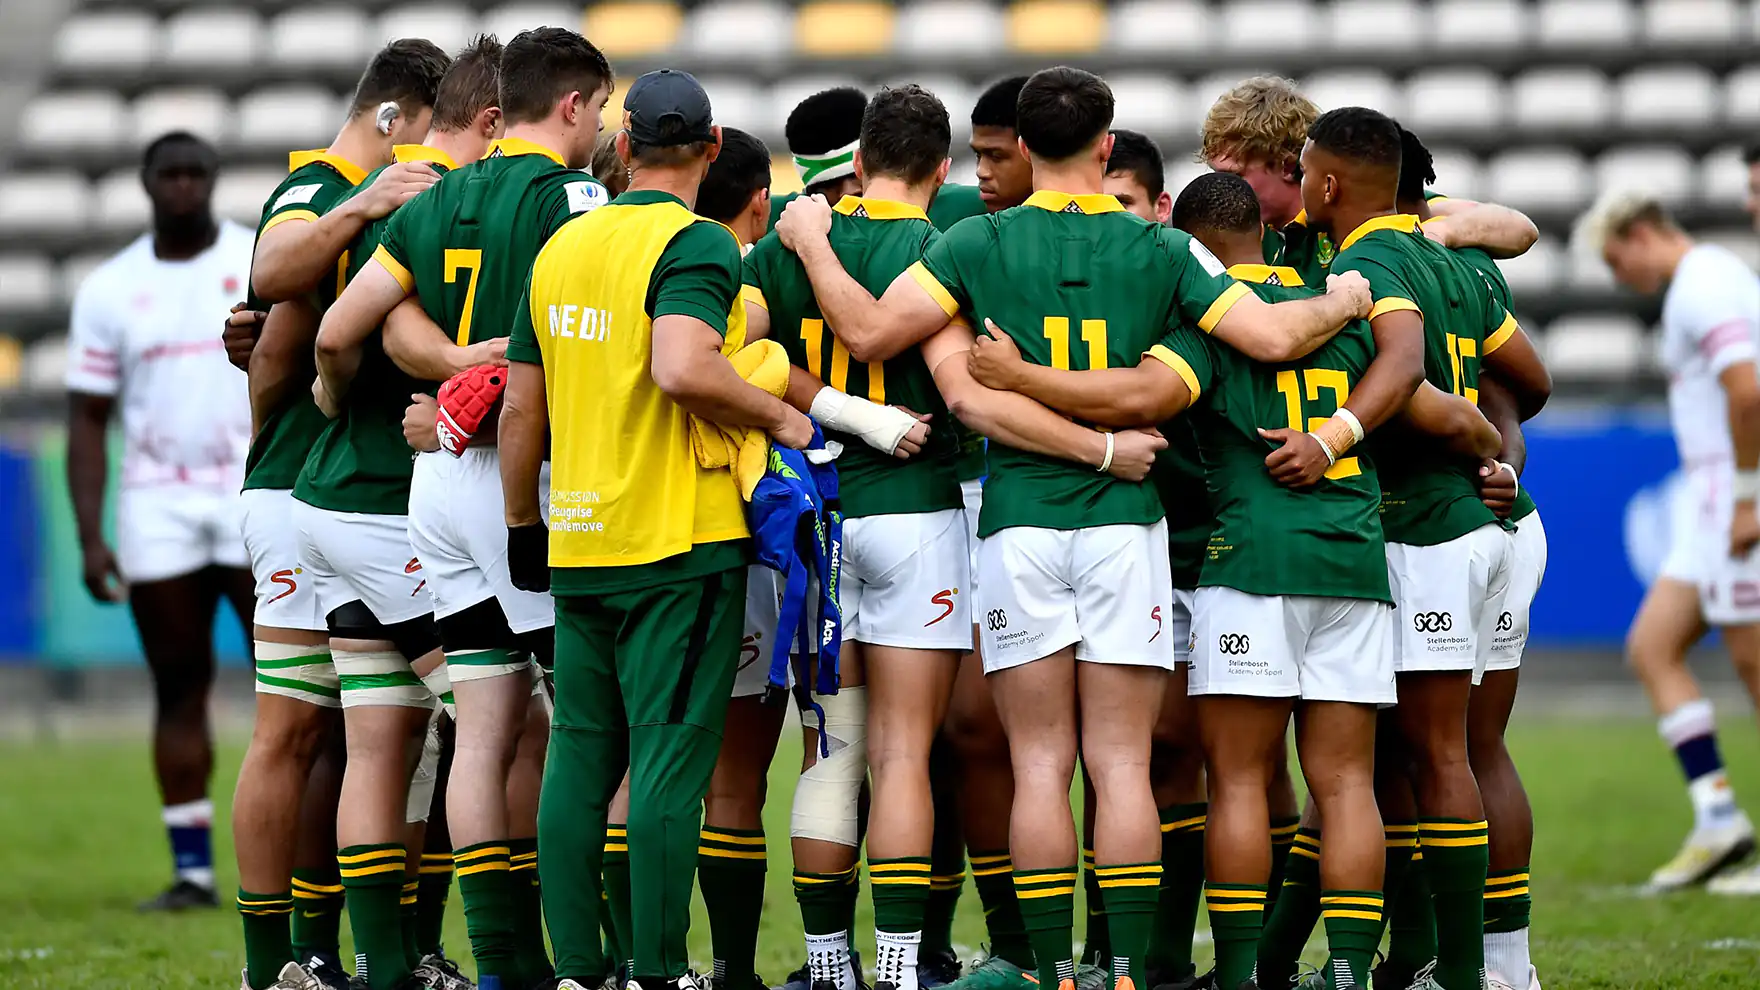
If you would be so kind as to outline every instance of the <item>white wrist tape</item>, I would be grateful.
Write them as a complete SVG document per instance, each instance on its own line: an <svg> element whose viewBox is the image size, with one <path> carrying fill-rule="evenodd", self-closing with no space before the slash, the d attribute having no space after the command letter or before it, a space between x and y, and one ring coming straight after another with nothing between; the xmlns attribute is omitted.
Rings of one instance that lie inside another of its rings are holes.
<svg viewBox="0 0 1760 990"><path fill-rule="evenodd" d="M1519 494L1519 477L1513 466L1501 461L1495 461L1501 471L1506 471L1512 476L1512 488Z"/></svg>
<svg viewBox="0 0 1760 990"><path fill-rule="evenodd" d="M1734 501L1748 501L1760 498L1760 470L1745 471L1736 469L1733 476L1732 490Z"/></svg>
<svg viewBox="0 0 1760 990"><path fill-rule="evenodd" d="M1107 473L1114 459L1116 443L1114 434L1109 432L1105 434L1106 447L1102 463L1097 470L1101 473Z"/></svg>
<svg viewBox="0 0 1760 990"><path fill-rule="evenodd" d="M1350 427L1353 437L1353 446L1364 439L1365 431L1357 417L1347 408L1340 406L1336 411L1334 415L1345 422Z"/></svg>
<svg viewBox="0 0 1760 990"><path fill-rule="evenodd" d="M916 419L906 412L826 387L815 395L808 414L825 427L857 436L874 448L890 455L894 453L902 440L917 423Z"/></svg>
<svg viewBox="0 0 1760 990"><path fill-rule="evenodd" d="M1314 438L1325 454L1330 465L1335 465L1337 461L1337 454L1323 436L1316 432L1309 432L1308 435Z"/></svg>

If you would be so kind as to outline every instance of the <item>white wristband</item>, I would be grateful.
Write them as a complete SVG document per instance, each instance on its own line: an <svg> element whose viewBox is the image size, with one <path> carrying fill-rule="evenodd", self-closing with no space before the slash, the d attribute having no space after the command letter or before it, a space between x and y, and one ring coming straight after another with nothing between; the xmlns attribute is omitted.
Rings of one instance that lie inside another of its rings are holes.
<svg viewBox="0 0 1760 990"><path fill-rule="evenodd" d="M918 422L906 412L826 387L815 395L808 414L825 427L857 436L872 447L890 455L895 453L900 442Z"/></svg>
<svg viewBox="0 0 1760 990"><path fill-rule="evenodd" d="M1506 462L1496 461L1500 470L1506 471L1512 475L1512 486L1515 492L1519 493L1519 476L1513 467Z"/></svg>
<svg viewBox="0 0 1760 990"><path fill-rule="evenodd" d="M1748 471L1736 470L1733 475L1732 492L1735 501L1751 501L1760 498L1760 470L1752 470Z"/></svg>
<svg viewBox="0 0 1760 990"><path fill-rule="evenodd" d="M1337 461L1337 454L1322 436L1314 432L1309 432L1308 435L1314 438L1325 454L1330 465L1335 465Z"/></svg>
<svg viewBox="0 0 1760 990"><path fill-rule="evenodd" d="M1105 453L1101 464L1098 469L1099 473L1104 473L1108 472L1114 458L1115 450L1115 435L1109 432L1104 434L1106 445Z"/></svg>
<svg viewBox="0 0 1760 990"><path fill-rule="evenodd" d="M1347 408L1339 406L1334 415L1344 421L1350 427L1353 437L1353 445L1363 442L1365 431L1357 417Z"/></svg>

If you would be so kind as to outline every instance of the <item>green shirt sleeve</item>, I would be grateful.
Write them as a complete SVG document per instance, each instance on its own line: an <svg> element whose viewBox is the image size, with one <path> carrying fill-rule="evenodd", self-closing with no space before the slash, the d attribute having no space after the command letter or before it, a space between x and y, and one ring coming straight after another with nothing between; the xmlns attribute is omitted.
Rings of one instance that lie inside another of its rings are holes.
<svg viewBox="0 0 1760 990"><path fill-rule="evenodd" d="M956 223L928 244L923 259L906 270L942 307L950 317L971 306L968 277L975 272L994 245L994 226L988 217L970 217Z"/></svg>
<svg viewBox="0 0 1760 990"><path fill-rule="evenodd" d="M773 232L756 241L751 251L745 254L741 266L743 286L742 296L755 302L767 310L771 306L764 289L773 285L772 280L778 253L787 250L782 247L779 239Z"/></svg>
<svg viewBox="0 0 1760 990"><path fill-rule="evenodd" d="M302 168L284 180L267 202L259 229L265 231L283 222L294 220L316 220L331 209L354 188L345 178L324 166L313 165Z"/></svg>
<svg viewBox="0 0 1760 990"><path fill-rule="evenodd" d="M506 356L508 360L531 364L542 364L542 359L531 314L531 299L530 280L528 276L527 285L522 291L519 303L515 309Z"/></svg>
<svg viewBox="0 0 1760 990"><path fill-rule="evenodd" d="M1180 326L1170 332L1147 352L1149 356L1160 361L1178 373L1192 393L1192 402L1196 403L1210 387L1217 375L1216 360L1208 339L1190 327Z"/></svg>
<svg viewBox="0 0 1760 990"><path fill-rule="evenodd" d="M1211 332L1233 306L1250 292L1247 287L1227 274L1226 266L1198 241L1184 232L1171 228L1160 228L1159 233L1168 254L1174 279L1173 290L1176 322L1192 325L1206 333Z"/></svg>
<svg viewBox="0 0 1760 990"><path fill-rule="evenodd" d="M699 319L725 336L730 311L738 297L742 280L742 262L739 245L727 229L711 221L701 221L691 225L675 236L657 262L651 278L647 302L650 317L655 320L668 315L680 315Z"/></svg>
<svg viewBox="0 0 1760 990"><path fill-rule="evenodd" d="M1406 310L1421 312L1415 300L1416 294L1410 282L1400 270L1364 252L1348 252L1335 259L1332 271L1338 273L1353 271L1360 273L1369 282L1374 303L1369 319L1372 319L1385 313Z"/></svg>
<svg viewBox="0 0 1760 990"><path fill-rule="evenodd" d="M401 273L399 281L409 283L410 259L407 246L411 241L408 231L411 225L417 222L416 217L420 210L413 200L392 213L386 222L383 235L379 243L378 251L382 253L382 261L387 258L398 266L392 270L394 275Z"/></svg>

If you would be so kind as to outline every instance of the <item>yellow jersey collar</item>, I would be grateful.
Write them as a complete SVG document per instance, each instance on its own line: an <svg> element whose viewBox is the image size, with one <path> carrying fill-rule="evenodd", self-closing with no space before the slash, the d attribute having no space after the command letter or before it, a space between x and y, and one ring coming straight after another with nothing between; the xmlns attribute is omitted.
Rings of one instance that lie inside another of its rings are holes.
<svg viewBox="0 0 1760 990"><path fill-rule="evenodd" d="M876 220L918 219L927 221L928 217L922 209L907 203L882 199L846 195L833 207L836 212L851 216L859 216Z"/></svg>
<svg viewBox="0 0 1760 990"><path fill-rule="evenodd" d="M1285 226L1285 229L1292 227L1299 226L1306 227L1308 224L1308 218L1305 209L1301 209Z"/></svg>
<svg viewBox="0 0 1760 990"><path fill-rule="evenodd" d="M1245 282L1299 287L1304 284L1299 272L1290 267L1259 264L1240 264L1228 267L1228 274L1240 281Z"/></svg>
<svg viewBox="0 0 1760 990"><path fill-rule="evenodd" d="M1118 212L1123 212L1124 208L1115 197L1105 194L1072 194L1048 190L1039 190L1030 195L1023 205L1043 209L1055 213L1074 212L1089 215Z"/></svg>
<svg viewBox="0 0 1760 990"><path fill-rule="evenodd" d="M1378 230L1394 230L1409 233L1417 231L1419 224L1419 217L1411 214L1393 214L1370 218L1350 233L1339 245L1339 251L1347 250L1357 241L1368 234Z"/></svg>
<svg viewBox="0 0 1760 990"><path fill-rule="evenodd" d="M411 145L394 145L393 153L396 162L426 162L442 165L449 169L454 169L459 166L448 154L434 147L419 144Z"/></svg>
<svg viewBox="0 0 1760 990"><path fill-rule="evenodd" d="M566 163L561 154L545 146L532 141L520 138L503 138L495 141L490 145L489 157L509 157L532 154L542 155L566 167Z"/></svg>
<svg viewBox="0 0 1760 990"><path fill-rule="evenodd" d="M352 184L359 184L368 174L368 170L326 149L314 149L289 153L289 174L307 165L314 163L322 163L331 167Z"/></svg>

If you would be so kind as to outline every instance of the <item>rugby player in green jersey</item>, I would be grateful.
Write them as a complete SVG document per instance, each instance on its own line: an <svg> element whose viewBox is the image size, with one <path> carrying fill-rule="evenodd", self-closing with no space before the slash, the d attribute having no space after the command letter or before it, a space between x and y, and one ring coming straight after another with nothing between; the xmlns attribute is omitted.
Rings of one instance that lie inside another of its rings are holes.
<svg viewBox="0 0 1760 990"><path fill-rule="evenodd" d="M400 426L409 394L421 385L395 366L379 344L376 329L365 347L343 357L321 332L315 352L319 374L312 396L330 420L312 448L294 488L294 521L300 533L302 556L325 613L369 619L386 628L423 629L430 643L437 643L431 597L422 592L425 577L407 535L410 459ZM477 38L453 60L437 91L431 130L424 144L398 146L394 153L399 162L426 162L439 173L480 157L500 130L497 90L501 45L491 37ZM438 927L452 875L450 845L441 845L437 853L425 854L417 876L402 878L404 906L430 922L414 947L405 946L420 962L414 975L425 983L462 980L439 948ZM355 906L351 913L361 946L385 945L403 932L398 918L384 914L377 900L396 896L391 875L371 873L345 885ZM399 709L434 705L430 690L417 685L407 692L410 704L395 704L396 687L363 688L370 675L396 673L387 669L351 673L342 687L352 709L390 709L396 721L407 716ZM423 848L424 824L430 816L441 749L436 738L425 747L404 815L410 823L409 848ZM367 225L344 251L349 278L370 260L390 220L386 217ZM400 642L386 635L351 646L356 652L396 653ZM429 675L440 659L433 652L411 671ZM394 740L383 748L396 759L399 748ZM480 360L491 356L480 347L472 354ZM450 707L451 698L443 689L437 692ZM420 905L425 884L428 911Z"/></svg>
<svg viewBox="0 0 1760 990"><path fill-rule="evenodd" d="M1293 81L1275 76L1256 76L1246 79L1218 98L1207 113L1202 127L1199 160L1216 170L1238 173L1251 184L1260 201L1265 226L1263 248L1266 262L1294 267L1309 284L1319 284L1338 249L1337 240L1310 220L1302 208L1299 158L1309 127L1321 111L1300 92ZM1526 251L1538 237L1537 227L1523 215L1505 207L1452 199L1437 212L1448 218L1427 228L1429 236L1448 247L1480 246L1497 257L1513 257Z"/></svg>
<svg viewBox="0 0 1760 990"><path fill-rule="evenodd" d="M915 347L882 361L845 345L830 329L799 259L774 234L759 242L745 260L748 336L767 335L783 344L793 364L833 391L814 395L809 407L846 447L839 464L846 521L840 591L845 635L844 670L862 684L834 713L868 736L873 793L867 839L878 951L875 987L917 990L919 951L931 881L930 749L943 718L959 657L971 649L969 560L952 430L929 434L927 447L904 461L835 428L851 419L848 395L876 406L899 404L930 417L948 418L940 394ZM866 195L844 197L836 204L829 235L832 248L864 285L878 292L917 262L937 234L925 211L947 172L950 125L945 107L925 89L907 86L879 91L865 110L855 165ZM852 772L837 773L830 761L805 773L796 797L795 836L834 849L802 849L804 861L826 855L842 862L797 864L796 887L808 936L812 982L852 990L856 979L847 957L841 893L852 890L861 750L843 738Z"/></svg>
<svg viewBox="0 0 1760 990"><path fill-rule="evenodd" d="M456 370L459 349L506 337L533 258L555 230L572 217L608 201L602 186L576 169L590 160L613 76L602 54L578 34L558 27L523 32L507 44L501 60L499 102L506 135L492 144L488 157L453 170L432 191L394 214L373 256L326 315L319 345L342 365L381 320L387 353L416 378L437 381ZM458 714L458 752L447 790L454 855L479 972L501 975L506 985L541 981L550 975L544 954L520 943L535 936L536 904L528 898L535 875L535 836L513 834L505 797L510 762L528 723L532 657L547 669L553 649L554 609L547 594L516 589L509 580L497 451L481 442L456 455L443 451L421 453L414 464L409 499L409 537L427 580ZM340 374L334 385L352 387Z"/></svg>
<svg viewBox="0 0 1760 990"><path fill-rule="evenodd" d="M789 201L799 195L820 195L834 203L846 195L860 195L861 181L854 169L853 156L859 140L859 129L868 98L861 90L846 85L817 92L807 97L793 108L785 122L784 134L795 170L803 185L802 193L773 197L769 203L770 223L774 224Z"/></svg>
<svg viewBox="0 0 1760 990"><path fill-rule="evenodd" d="M1300 361L1261 365L1184 327L1167 336L1134 368L1076 373L1028 364L1008 338L980 339L972 351L972 372L982 383L1021 391L1082 419L1121 427L1161 421L1206 398L1197 411L1162 428L1186 423L1196 432L1215 516L1193 609L1191 693L1198 697L1214 800L1208 850L1211 924L1218 955L1217 986L1236 987L1253 972L1270 850L1266 786L1295 701L1304 704L1298 746L1312 778L1331 784L1315 790L1339 840L1328 847L1327 882L1339 913L1327 922L1339 973L1364 977L1379 934L1381 828L1375 814L1372 778L1375 705L1393 699L1390 622L1374 469L1359 458L1341 457L1312 492L1280 486L1265 468L1274 447L1305 426L1325 433L1331 415L1376 358L1370 330L1359 320ZM1174 206L1174 223L1212 249L1268 303L1312 296L1292 269L1258 265L1258 206L1249 186L1236 176L1213 172L1190 183ZM1478 452L1496 447L1496 433L1471 404L1431 390L1424 398L1422 429L1435 428Z"/></svg>
<svg viewBox="0 0 1760 990"><path fill-rule="evenodd" d="M1510 536L1479 496L1479 469L1493 460L1468 461L1423 438L1386 432L1374 442L1384 492L1382 518L1398 625L1395 658L1400 703L1392 718L1412 755L1417 832L1437 914L1438 962L1432 980L1446 990L1480 986L1484 981L1483 908L1487 857L1483 809L1467 758L1466 718L1471 682L1488 657L1507 590ZM1371 322L1382 359L1351 396L1347 410L1368 429L1398 409L1412 393L1411 365L1433 386L1476 402L1480 363L1497 368L1524 403L1548 383L1531 343L1473 267L1419 232L1417 217L1395 212L1402 145L1397 123L1373 110L1345 107L1317 118L1301 157L1306 214L1340 244L1334 270L1362 272L1377 296ZM1284 484L1313 484L1330 462L1320 443L1295 436L1278 453L1290 452L1272 471ZM1395 775L1383 773L1382 808L1393 841L1409 837ZM1396 890L1409 853L1390 841L1387 885Z"/></svg>
<svg viewBox="0 0 1760 990"><path fill-rule="evenodd" d="M1141 986L1159 873L1159 830L1146 770L1150 735L1173 650L1163 627L1171 593L1160 500L1150 485L1088 476L986 414L995 393L972 384L957 357L970 347L970 329L954 321L926 344L924 355L953 411L992 439L990 477L980 533L978 588L985 663L1009 739L1016 791L1011 824L1014 877L1042 985L1074 986L1075 967L1070 951L1077 846L1067 798L1077 747L1077 662L1081 661L1083 748L1102 808L1097 848L1116 979ZM784 236L794 241L834 330L853 352L895 353L960 313L1022 327L1016 339L1038 363L1082 367L1127 362L1183 321L1280 356L1305 354L1368 305L1360 283L1342 279L1329 296L1272 307L1256 301L1203 248L1127 213L1100 190L1110 149L1111 93L1096 76L1060 67L1030 78L1019 99L1018 130L1033 164L1036 191L1021 208L960 222L876 300L844 273L808 220L813 204L798 200L783 217ZM1162 578L1121 588L1098 578L1099 559ZM1137 446L1136 434L1108 434L1107 445Z"/></svg>
<svg viewBox="0 0 1760 990"><path fill-rule="evenodd" d="M1488 506L1514 524L1508 594L1497 620L1486 668L1469 701L1467 728L1470 764L1479 786L1489 828L1485 942L1487 971L1493 990L1537 983L1527 946L1531 901L1528 879L1533 841L1533 817L1524 786L1503 739L1517 692L1520 665L1530 625L1530 608L1545 571L1547 552L1545 528L1529 490L1515 483L1527 460L1521 422L1539 411L1537 406L1519 407L1513 390L1500 383L1493 368L1481 368L1479 404L1504 439L1496 460L1511 467L1510 472L1481 470L1481 496ZM1434 957L1434 919L1422 871L1409 871L1406 889L1420 888L1421 894L1394 898L1388 965L1396 972L1413 972ZM1398 210L1428 224L1434 216L1432 204L1442 198L1426 191L1435 180L1433 158L1418 136L1403 128ZM1483 250L1468 248L1456 252L1480 273L1500 306L1513 311L1511 289L1495 262ZM1528 390L1543 400L1546 391Z"/></svg>
<svg viewBox="0 0 1760 990"><path fill-rule="evenodd" d="M242 500L244 539L251 558L257 601L253 635L260 699L251 748L241 768L234 800L234 826L247 933L247 986L267 987L295 958L329 986L347 984L338 959L338 930L343 901L335 860L336 788L341 778L340 739L328 746L340 700L324 612L300 561L290 490L323 418L311 401L311 347L318 317L307 296L335 277L341 252L366 223L387 213L435 180L432 172L419 165L389 169L344 209L332 210L370 168L391 162L393 144L422 139L447 55L425 40L396 41L375 55L357 85L347 120L328 149L290 154L290 175L268 196L259 225L248 309L270 312L247 360L255 432ZM289 932L286 911L261 907L293 898L300 902ZM295 858L295 845L303 831L316 841ZM299 811L302 793L310 805L302 827Z"/></svg>
<svg viewBox="0 0 1760 990"><path fill-rule="evenodd" d="M1170 446L1158 456L1152 475L1167 515L1170 569L1173 579L1173 605L1167 621L1176 659L1155 729L1150 772L1162 829L1162 881L1147 969L1149 987L1182 989L1198 979L1191 955L1198 908L1203 884L1203 853L1207 800L1195 711L1187 696L1192 600L1213 521L1195 436L1188 421L1176 418L1160 427ZM1102 188L1129 211L1153 223L1168 223L1174 200L1166 190L1164 160L1155 142L1133 130L1113 129L1114 142ZM1090 856L1086 877L1089 922L1084 941L1084 956L1102 965L1105 929L1096 876ZM1085 834L1092 836L1092 811L1087 811ZM1274 839L1279 823L1274 813Z"/></svg>

